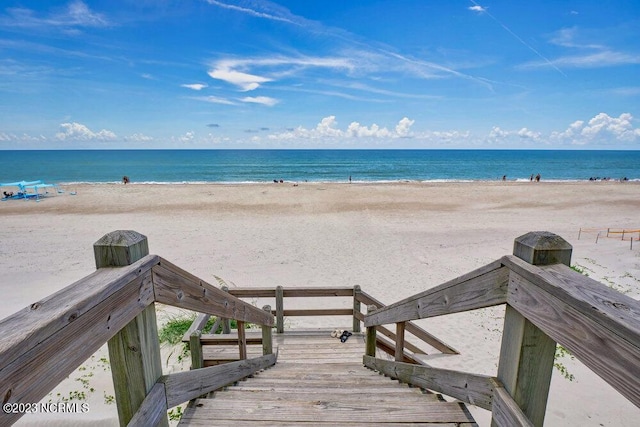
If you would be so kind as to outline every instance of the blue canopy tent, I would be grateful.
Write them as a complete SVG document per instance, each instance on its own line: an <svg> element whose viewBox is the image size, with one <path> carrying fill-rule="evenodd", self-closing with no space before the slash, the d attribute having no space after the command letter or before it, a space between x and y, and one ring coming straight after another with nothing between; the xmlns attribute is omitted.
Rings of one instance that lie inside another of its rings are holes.
<svg viewBox="0 0 640 427"><path fill-rule="evenodd" d="M23 181L7 183L0 183L0 188L3 188L1 201L4 201L12 199L23 199L27 200L31 198L38 200L42 197L49 193L48 192L47 188L54 187L58 193L63 193L63 191L58 188L57 184L47 184L40 180L33 181ZM44 189L44 193L40 195L40 189ZM13 187L17 187L17 191L12 191ZM3 190L6 186L9 190Z"/></svg>

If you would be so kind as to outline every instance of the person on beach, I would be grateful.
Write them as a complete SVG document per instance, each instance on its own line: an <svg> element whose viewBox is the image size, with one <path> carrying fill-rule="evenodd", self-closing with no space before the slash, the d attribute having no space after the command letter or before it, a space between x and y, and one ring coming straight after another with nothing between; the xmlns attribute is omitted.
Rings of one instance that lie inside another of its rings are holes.
<svg viewBox="0 0 640 427"><path fill-rule="evenodd" d="M506 181L506 175L503 175L502 177L502 181Z"/></svg>
<svg viewBox="0 0 640 427"><path fill-rule="evenodd" d="M536 182L540 182L541 177L542 176L538 173L535 178Z"/></svg>
<svg viewBox="0 0 640 427"><path fill-rule="evenodd" d="M353 182L352 181L352 178L350 174L349 176L349 183Z"/></svg>
<svg viewBox="0 0 640 427"><path fill-rule="evenodd" d="M129 183L130 181L128 176L123 176L122 181L124 185L125 183L125 185Z"/></svg>

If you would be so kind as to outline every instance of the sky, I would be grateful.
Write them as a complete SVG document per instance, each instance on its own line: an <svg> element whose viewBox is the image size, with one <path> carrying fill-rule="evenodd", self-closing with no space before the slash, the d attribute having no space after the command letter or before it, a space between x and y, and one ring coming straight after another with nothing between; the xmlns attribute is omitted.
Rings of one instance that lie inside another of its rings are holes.
<svg viewBox="0 0 640 427"><path fill-rule="evenodd" d="M410 148L563 149L640 149L640 1L582 1L369 0L264 1L258 0L146 0L56 1L4 0L0 5L0 149L111 149L134 148L208 149L305 148L350 149Z"/></svg>

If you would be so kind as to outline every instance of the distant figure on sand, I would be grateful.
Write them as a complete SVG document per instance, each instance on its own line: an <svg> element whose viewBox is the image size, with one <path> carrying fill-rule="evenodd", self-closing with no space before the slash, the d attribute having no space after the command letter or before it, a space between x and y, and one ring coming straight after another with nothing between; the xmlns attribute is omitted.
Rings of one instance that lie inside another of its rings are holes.
<svg viewBox="0 0 640 427"><path fill-rule="evenodd" d="M533 182L534 176L535 175L531 174L530 179L531 182Z"/></svg>
<svg viewBox="0 0 640 427"><path fill-rule="evenodd" d="M502 177L502 181L506 181L506 175L503 175Z"/></svg>
<svg viewBox="0 0 640 427"><path fill-rule="evenodd" d="M536 182L539 182L541 178L540 174L538 173L535 178Z"/></svg>
<svg viewBox="0 0 640 427"><path fill-rule="evenodd" d="M349 179L349 183L353 182L352 181L352 178L350 174Z"/></svg>
<svg viewBox="0 0 640 427"><path fill-rule="evenodd" d="M129 177L127 176L123 176L122 180L123 184L128 184L130 181Z"/></svg>

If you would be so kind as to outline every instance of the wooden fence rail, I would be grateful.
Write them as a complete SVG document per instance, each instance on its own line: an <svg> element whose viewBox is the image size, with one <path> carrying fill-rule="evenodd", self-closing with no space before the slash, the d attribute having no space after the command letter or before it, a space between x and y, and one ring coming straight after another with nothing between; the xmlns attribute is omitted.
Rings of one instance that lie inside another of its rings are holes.
<svg viewBox="0 0 640 427"><path fill-rule="evenodd" d="M389 323L403 324L408 321L478 309L500 304L506 304L504 329L497 378L488 378L467 373L442 370L429 367L406 366L401 362L383 361L366 355L363 362L368 366L409 383L447 394L469 403L492 410L494 425L543 425L556 345L560 344L634 404L640 408L640 303L570 269L571 246L560 237L546 232L533 232L515 239L514 256L507 256L453 280L388 306L379 308L364 317L369 336L374 337L376 328Z"/></svg>
<svg viewBox="0 0 640 427"><path fill-rule="evenodd" d="M360 332L361 324L364 320L365 314L360 311L362 303L366 306L372 305L378 308L386 307L383 303L361 290L359 286L352 287L310 288L286 288L279 286L274 289L264 288L240 288L228 289L223 287L228 293L236 297L248 299L265 298L274 300L276 308L270 312L276 317L276 328L279 333L284 332L284 317L309 316L353 316L353 332ZM202 332L199 336L199 348L195 348L194 366L200 366L199 357L202 345L209 345L238 344L241 349L243 347L236 336L226 337L228 333L223 330L223 334L216 334L220 325L227 319L217 318L209 330L204 329L211 316L207 314L200 313L195 319L183 337L182 342L192 342L191 347L195 345L193 338L193 332L198 330ZM378 326L377 331L381 334L376 337L376 347L389 354L394 355L404 362L419 364L423 364L422 360L415 355L427 354L422 348L404 339L402 345L397 345L398 335L390 330L383 326ZM319 297L349 297L353 299L353 306L348 308L302 309L285 309L285 298L317 298ZM459 354L456 350L425 330L410 322L405 322L405 331L412 334L420 341L445 354ZM254 344L255 338L251 338Z"/></svg>

